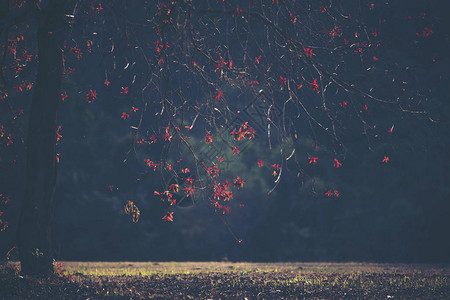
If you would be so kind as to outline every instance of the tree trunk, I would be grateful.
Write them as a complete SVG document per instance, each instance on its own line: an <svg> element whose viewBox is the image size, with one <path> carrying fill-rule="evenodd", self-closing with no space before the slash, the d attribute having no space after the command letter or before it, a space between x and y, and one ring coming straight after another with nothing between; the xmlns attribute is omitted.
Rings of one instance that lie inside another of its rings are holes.
<svg viewBox="0 0 450 300"><path fill-rule="evenodd" d="M63 67L63 49L65 24L63 4L65 0L50 1L46 9L40 12L38 19L38 30L37 34L38 46L38 68L28 127L27 146L27 162L23 204L19 220L18 241L22 273L29 275L48 275L53 272L53 262L50 232L50 222L54 204L54 195L56 184L56 144L57 110L60 99Z"/></svg>

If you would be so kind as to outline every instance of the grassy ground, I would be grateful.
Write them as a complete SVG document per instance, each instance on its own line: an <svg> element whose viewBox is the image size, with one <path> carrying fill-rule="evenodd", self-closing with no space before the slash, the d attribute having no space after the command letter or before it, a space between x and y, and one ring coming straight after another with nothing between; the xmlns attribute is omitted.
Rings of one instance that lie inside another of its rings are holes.
<svg viewBox="0 0 450 300"><path fill-rule="evenodd" d="M450 266L343 263L267 263L189 262L64 262L64 271L59 271L59 276L48 278L27 278L14 273L14 263L0 271L0 299L101 299L105 298L118 299L273 299L335 299L350 298L373 299L450 299Z"/></svg>

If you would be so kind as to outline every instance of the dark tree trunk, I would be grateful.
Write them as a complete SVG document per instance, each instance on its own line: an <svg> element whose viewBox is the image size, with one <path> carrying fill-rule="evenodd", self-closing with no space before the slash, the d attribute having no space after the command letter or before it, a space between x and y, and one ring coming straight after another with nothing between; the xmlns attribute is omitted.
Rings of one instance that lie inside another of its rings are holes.
<svg viewBox="0 0 450 300"><path fill-rule="evenodd" d="M50 234L50 222L54 204L54 195L56 183L56 135L58 103L60 99L63 67L63 49L65 24L64 19L64 1L60 0L50 1L45 10L39 12L37 37L38 41L38 56L39 60L37 74L28 127L27 148L27 162L23 204L19 220L18 241L22 273L29 275L47 275L53 272L53 261Z"/></svg>

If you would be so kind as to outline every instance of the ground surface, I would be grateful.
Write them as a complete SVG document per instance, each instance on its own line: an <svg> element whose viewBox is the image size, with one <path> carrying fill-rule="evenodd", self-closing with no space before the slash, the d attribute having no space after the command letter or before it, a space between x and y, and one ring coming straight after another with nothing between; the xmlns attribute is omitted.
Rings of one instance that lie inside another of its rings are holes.
<svg viewBox="0 0 450 300"><path fill-rule="evenodd" d="M349 263L267 263L169 262L165 263L157 262L138 263L132 262L64 262L64 271L60 270L61 264L57 268L59 275L48 278L35 278L23 277L13 272L17 265L10 263L8 267L0 269L0 299L163 299L341 299L345 298L374 299L450 299L450 266L373 264Z"/></svg>

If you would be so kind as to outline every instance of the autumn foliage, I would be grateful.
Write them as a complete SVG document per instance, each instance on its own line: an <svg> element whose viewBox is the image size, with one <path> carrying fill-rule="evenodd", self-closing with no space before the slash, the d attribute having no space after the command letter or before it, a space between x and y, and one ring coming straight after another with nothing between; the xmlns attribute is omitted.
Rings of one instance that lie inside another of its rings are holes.
<svg viewBox="0 0 450 300"><path fill-rule="evenodd" d="M375 124L377 114L384 111L421 113L419 105L424 96L414 89L413 82L400 83L394 78L410 78L410 71L392 62L389 43L385 36L389 34L391 21L384 18L383 10L389 10L389 2L362 1L358 7L326 1L157 1L157 5L144 1L96 1L82 1L74 18L71 34L61 46L64 51L64 79L77 81L87 69L100 74L87 84L78 83L75 91L61 90L61 105L69 101L83 101L94 109L111 101L121 101L112 109L115 119L129 129L134 141L129 150L140 160L140 175L162 178L161 189L148 193L167 207L167 214L160 217L165 221L174 221L176 207L183 198L204 198L218 214L227 214L232 211L230 203L245 191L246 178L227 169L225 159L239 160L251 142L277 152L277 159L269 162L267 157L253 157L252 166L258 166L261 174L273 182L272 192L282 178L286 167L302 175L322 166L337 173L346 167L348 134L364 134L370 144L373 137L385 137L393 131L395 120ZM23 118L26 101L33 89L33 75L38 59L34 42L30 38L33 29L29 21L10 27L1 42L2 56L1 62L0 103L3 112L0 127L0 151L7 151L24 137L15 128L14 120ZM431 22L420 30L411 32L411 38L422 44L435 33ZM141 215L136 202L127 199L123 209L136 223ZM320 192L325 198L342 197L335 186L325 186ZM7 222L2 220L2 208L10 199L0 193L0 229L5 229ZM30 3L16 0L12 9L21 12ZM395 157L386 152L378 161L388 165ZM427 16L405 16L404 23L420 18L422 23L427 23ZM303 146L306 140L314 145L313 150L306 153ZM389 83L393 86L388 95L382 87ZM64 141L62 128L58 127L58 140ZM100 72L89 65L98 60ZM106 24L99 34L99 24ZM62 152L56 159L65 159Z"/></svg>

